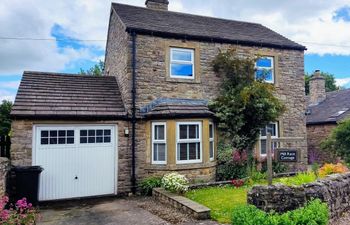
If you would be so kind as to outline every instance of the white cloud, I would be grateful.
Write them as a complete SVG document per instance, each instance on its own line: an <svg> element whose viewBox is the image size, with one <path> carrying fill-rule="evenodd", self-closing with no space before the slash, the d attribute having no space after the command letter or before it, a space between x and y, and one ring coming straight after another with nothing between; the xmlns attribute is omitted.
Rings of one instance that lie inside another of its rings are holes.
<svg viewBox="0 0 350 225"><path fill-rule="evenodd" d="M311 0L307 1L299 0L291 1L271 0L267 1L247 0L205 0L170 0L170 10L217 17L261 23L291 39L300 42L308 47L308 53L324 54L326 53L335 54L350 55L350 22L345 22L341 20L336 21L332 19L336 10L349 4L349 0L337 0L327 1ZM65 35L79 39L106 40L111 0L26 0L24 5L23 0L2 0L0 6L0 36L9 37L52 38L51 29L56 24L60 25L64 30ZM0 51L0 75L20 74L25 70L62 71L75 60L83 59L96 60L100 57L92 52L92 47L103 51L105 47L105 41L91 42L85 42L87 48L75 49L67 47L61 50L55 41L36 41L2 40ZM140 6L144 6L145 0L114 0L117 2ZM309 43L323 43L328 45L322 46Z"/></svg>
<svg viewBox="0 0 350 225"><path fill-rule="evenodd" d="M349 86L350 84L350 78L341 78L339 79L335 79L337 87L338 86L342 86L340 87Z"/></svg>

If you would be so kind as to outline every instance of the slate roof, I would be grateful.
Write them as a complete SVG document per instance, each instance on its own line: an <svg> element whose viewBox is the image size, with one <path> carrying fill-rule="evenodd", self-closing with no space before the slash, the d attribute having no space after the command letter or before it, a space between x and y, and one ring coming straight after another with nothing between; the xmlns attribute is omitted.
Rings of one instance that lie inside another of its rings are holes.
<svg viewBox="0 0 350 225"><path fill-rule="evenodd" d="M188 14L175 12L149 9L142 7L138 7L116 3L112 3L112 7L116 12L126 27L127 31L134 31L138 33L147 34L158 36L173 37L188 39L194 39L217 42L225 42L244 45L249 45L267 47L272 47L286 49L306 50L305 46L296 43L260 24L236 21L209 17Z"/></svg>
<svg viewBox="0 0 350 225"><path fill-rule="evenodd" d="M208 105L208 101L206 100L184 99L168 98L159 98L144 107L140 110L141 115L146 118L177 118L210 117L214 117L214 113L209 110Z"/></svg>
<svg viewBox="0 0 350 225"><path fill-rule="evenodd" d="M83 75L50 73L42 72L32 72L26 71L23 75L14 104L11 115L16 118L28 118L57 119L61 118L72 119L99 119L111 119L124 118L126 114L117 83L115 78L110 76L105 76L99 77Z"/></svg>
<svg viewBox="0 0 350 225"><path fill-rule="evenodd" d="M343 90L331 92L327 92L325 100L316 105L309 105L307 113L306 121L308 125L315 124L336 123L340 121L345 118L350 116L350 89Z"/></svg>

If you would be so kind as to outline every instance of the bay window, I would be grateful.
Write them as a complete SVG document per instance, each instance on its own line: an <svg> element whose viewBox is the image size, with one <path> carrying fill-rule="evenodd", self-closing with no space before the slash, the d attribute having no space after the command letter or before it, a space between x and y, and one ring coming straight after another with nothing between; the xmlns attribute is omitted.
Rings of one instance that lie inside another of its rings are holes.
<svg viewBox="0 0 350 225"><path fill-rule="evenodd" d="M214 159L214 125L211 121L211 123L209 123L209 157L212 162Z"/></svg>

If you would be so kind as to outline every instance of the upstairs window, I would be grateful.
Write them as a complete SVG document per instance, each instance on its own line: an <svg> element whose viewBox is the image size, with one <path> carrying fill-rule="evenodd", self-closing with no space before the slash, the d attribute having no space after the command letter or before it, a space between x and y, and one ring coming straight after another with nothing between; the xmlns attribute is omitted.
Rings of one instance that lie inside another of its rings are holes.
<svg viewBox="0 0 350 225"><path fill-rule="evenodd" d="M201 146L201 123L199 122L178 122L177 125L177 162L178 164L185 163L195 163L200 162L202 161L201 152L202 147Z"/></svg>
<svg viewBox="0 0 350 225"><path fill-rule="evenodd" d="M170 51L170 77L172 78L193 79L194 79L194 50L192 49L176 48L171 48Z"/></svg>
<svg viewBox="0 0 350 225"><path fill-rule="evenodd" d="M261 79L268 83L274 83L274 58L272 57L260 57L256 62L256 79Z"/></svg>
<svg viewBox="0 0 350 225"><path fill-rule="evenodd" d="M267 134L270 133L271 135L271 139L278 138L278 123L276 122L272 123L269 123L266 127L261 129L260 135L260 139L259 143L260 153L262 156L266 156L267 152L266 145ZM276 149L277 148L277 144L278 143L274 142L272 144L272 150Z"/></svg>
<svg viewBox="0 0 350 225"><path fill-rule="evenodd" d="M166 142L166 123L160 122L154 122L156 123L152 123L152 163L155 164L166 164L167 151Z"/></svg>

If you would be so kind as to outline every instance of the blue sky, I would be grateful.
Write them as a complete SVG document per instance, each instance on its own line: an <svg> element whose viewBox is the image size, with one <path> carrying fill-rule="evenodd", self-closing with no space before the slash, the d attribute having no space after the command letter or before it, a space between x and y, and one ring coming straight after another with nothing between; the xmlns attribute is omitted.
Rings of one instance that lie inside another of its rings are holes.
<svg viewBox="0 0 350 225"><path fill-rule="evenodd" d="M30 0L25 4L20 0L0 2L0 27L4 28L0 32L0 37L21 38L24 39L2 39L0 51L0 99L14 99L21 76L24 70L32 70L73 73L79 72L81 68L86 70L104 58L104 52L110 6L110 0L92 0L88 1L72 0ZM260 23L303 45L307 46L308 50L305 55L305 71L311 73L317 69L334 74L337 80L338 84L350 88L350 4L348 0L321 1L317 0L305 1L301 0L289 1L269 0L270 5L257 0L221 0L219 5L215 0L207 0L205 5L202 0L170 0L170 10L204 15ZM126 3L140 6L144 6L144 0L116 0L116 2ZM29 9L26 5L34 6Z"/></svg>

